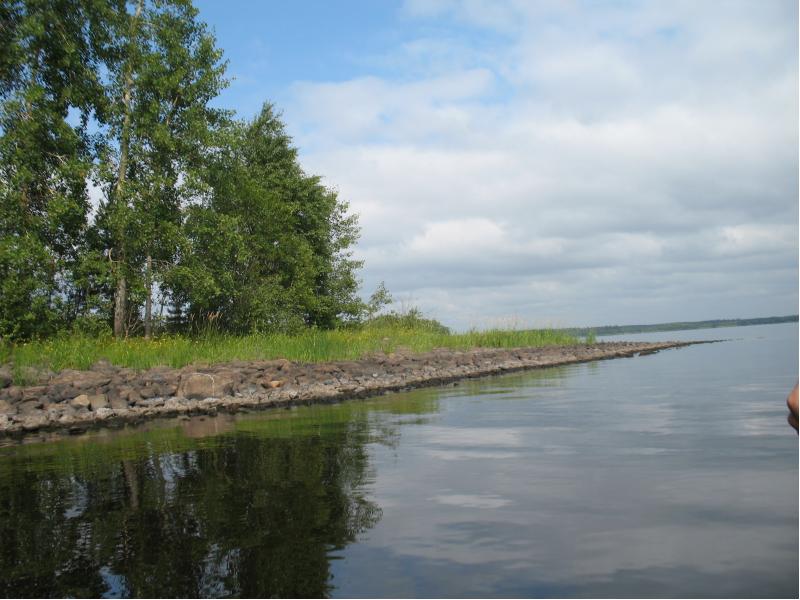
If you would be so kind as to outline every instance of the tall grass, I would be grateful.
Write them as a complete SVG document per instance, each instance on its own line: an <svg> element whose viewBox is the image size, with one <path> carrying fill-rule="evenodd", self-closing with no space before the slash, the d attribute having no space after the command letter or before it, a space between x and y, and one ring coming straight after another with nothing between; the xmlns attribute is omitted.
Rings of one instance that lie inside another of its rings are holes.
<svg viewBox="0 0 800 600"><path fill-rule="evenodd" d="M210 364L238 360L254 360L279 358L307 362L356 359L370 353L381 352L389 353L402 349L419 353L437 348L464 349L479 347L533 347L579 343L578 338L555 330L502 330L476 331L460 334L447 333L431 328L396 326L369 326L361 328L326 331L310 329L296 335L260 334L241 336L219 334L200 337L167 336L151 340L136 338L120 340L72 335L18 344L0 343L0 364L12 363L17 374L26 367L47 368L56 371L67 368L86 369L99 360L106 360L115 365L143 369L159 365L179 367L192 363Z"/></svg>

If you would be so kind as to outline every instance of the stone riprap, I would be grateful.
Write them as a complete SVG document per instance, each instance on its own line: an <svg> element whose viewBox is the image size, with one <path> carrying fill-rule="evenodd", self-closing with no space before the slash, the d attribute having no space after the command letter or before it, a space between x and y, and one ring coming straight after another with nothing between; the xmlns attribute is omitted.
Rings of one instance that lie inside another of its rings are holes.
<svg viewBox="0 0 800 600"><path fill-rule="evenodd" d="M615 342L597 344L534 348L498 349L482 348L464 351L441 349L419 354L403 352L371 355L358 360L323 363L297 363L286 360L240 361L206 366L192 365L177 369L159 366L142 372L101 361L87 371L28 372L39 380L34 385L22 386L13 385L9 367L0 368L0 435L14 435L44 429L65 429L78 433L93 425L107 425L139 421L150 418L200 414L329 402L373 396L383 393L452 382L456 380L534 368L653 353L665 349L689 345L696 342L666 342L654 343Z"/></svg>

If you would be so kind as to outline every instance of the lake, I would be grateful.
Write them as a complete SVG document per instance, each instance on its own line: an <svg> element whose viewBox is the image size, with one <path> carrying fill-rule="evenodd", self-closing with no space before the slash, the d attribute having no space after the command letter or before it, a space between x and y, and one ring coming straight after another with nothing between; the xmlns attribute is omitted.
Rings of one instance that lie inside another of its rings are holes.
<svg viewBox="0 0 800 600"><path fill-rule="evenodd" d="M785 399L798 377L798 326L787 324L619 336L631 340L727 339L721 343L697 345L646 356L537 370L354 402L281 411L154 422L137 429L105 430L43 444L8 444L0 448L0 596L495 597L798 597L798 437L787 423Z"/></svg>

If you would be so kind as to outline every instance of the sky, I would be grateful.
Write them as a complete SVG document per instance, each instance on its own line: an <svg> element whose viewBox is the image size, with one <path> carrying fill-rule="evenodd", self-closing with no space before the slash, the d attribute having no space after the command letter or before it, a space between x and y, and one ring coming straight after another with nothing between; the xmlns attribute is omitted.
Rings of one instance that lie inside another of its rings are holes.
<svg viewBox="0 0 800 600"><path fill-rule="evenodd" d="M454 328L569 326L639 323L796 314L798 310L798 5L795 1L655 2L442 0L281 2L199 0L195 3L225 52L231 84L216 102L250 119L267 100L279 107L307 172L322 176L359 217L361 236L354 255L366 262L361 274L365 298L383 280L402 311L412 306Z"/></svg>

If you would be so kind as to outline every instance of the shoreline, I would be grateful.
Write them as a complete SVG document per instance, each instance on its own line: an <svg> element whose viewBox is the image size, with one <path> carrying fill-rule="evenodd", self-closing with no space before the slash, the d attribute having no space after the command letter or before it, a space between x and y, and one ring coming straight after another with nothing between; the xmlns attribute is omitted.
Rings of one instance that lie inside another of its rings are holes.
<svg viewBox="0 0 800 600"><path fill-rule="evenodd" d="M357 360L319 363L299 363L286 360L242 361L210 365L191 365L177 369L161 367L140 371L100 362L87 371L65 370L48 376L36 385L17 386L0 383L0 438L25 436L30 433L59 430L75 434L97 427L112 427L143 422L151 419L271 409L367 398L387 393L446 384L463 379L541 368L650 354L663 350L716 341L717 340L676 342L604 342L588 345L550 346L531 348L480 348L464 351L440 349L425 353L373 354Z"/></svg>

